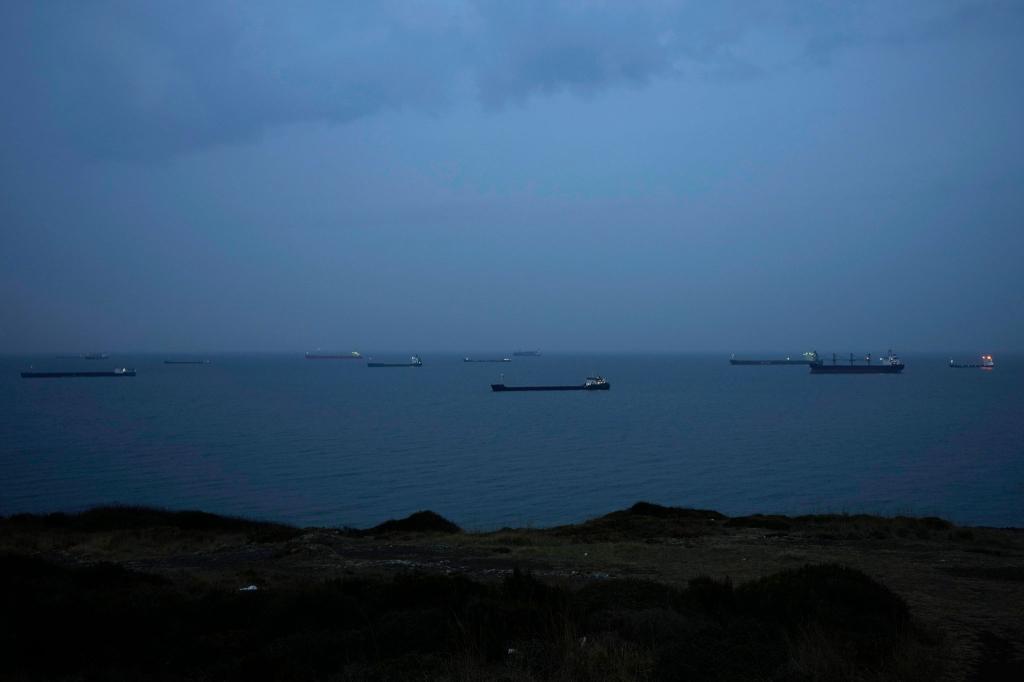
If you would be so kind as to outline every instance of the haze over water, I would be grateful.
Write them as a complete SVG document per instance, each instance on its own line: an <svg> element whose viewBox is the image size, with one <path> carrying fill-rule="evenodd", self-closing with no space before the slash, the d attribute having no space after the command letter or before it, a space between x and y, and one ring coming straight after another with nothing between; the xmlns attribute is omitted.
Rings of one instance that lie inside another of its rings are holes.
<svg viewBox="0 0 1024 682"><path fill-rule="evenodd" d="M949 369L948 356L911 354L902 376L811 376L805 367L730 367L726 356L686 354L546 355L505 364L466 364L456 355L426 354L422 369L368 369L362 361L305 361L300 354L213 355L211 365L163 365L163 356L113 356L108 362L5 356L0 367L0 514L78 509L106 502L198 509L313 525L366 526L428 508L472 529L575 522L641 501L716 509L727 514L849 512L942 516L963 524L1024 526L1024 357L998 355L996 370ZM118 364L137 367L139 376L129 379L21 380L16 372L32 363L41 368ZM504 373L506 383L577 383L595 371L607 376L613 388L601 393L492 394L488 385Z"/></svg>

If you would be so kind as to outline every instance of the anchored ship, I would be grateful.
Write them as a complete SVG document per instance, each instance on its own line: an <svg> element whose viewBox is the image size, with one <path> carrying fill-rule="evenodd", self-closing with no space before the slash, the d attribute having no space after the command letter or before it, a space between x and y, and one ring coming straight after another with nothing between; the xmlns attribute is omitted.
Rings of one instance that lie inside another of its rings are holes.
<svg viewBox="0 0 1024 682"><path fill-rule="evenodd" d="M571 391L584 390L588 391L601 390L610 390L610 384L602 376L596 376L592 377L587 377L584 384L580 385L514 386L508 386L503 383L491 384L492 391L497 392L540 391Z"/></svg>
<svg viewBox="0 0 1024 682"><path fill-rule="evenodd" d="M533 350L519 350L514 352L512 356L525 357L538 357L542 355L541 351L538 349Z"/></svg>
<svg viewBox="0 0 1024 682"><path fill-rule="evenodd" d="M173 365L206 365L211 363L211 360L164 360L164 364Z"/></svg>
<svg viewBox="0 0 1024 682"><path fill-rule="evenodd" d="M20 373L22 378L82 378L105 377L136 377L136 369L120 368L109 371L76 371L68 372L64 371L56 372L46 372L28 371Z"/></svg>
<svg viewBox="0 0 1024 682"><path fill-rule="evenodd" d="M887 357L880 359L880 364L873 364L871 354L866 354L862 361L851 353L848 360L848 365L846 359L840 362L837 355L833 352L831 364L823 362L820 358L810 365L810 372L816 374L855 374L878 373L898 373L904 370L904 362L890 350Z"/></svg>
<svg viewBox="0 0 1024 682"><path fill-rule="evenodd" d="M468 357L464 357L464 363L504 363L511 362L511 358L506 357L502 358L486 358L476 359Z"/></svg>
<svg viewBox="0 0 1024 682"><path fill-rule="evenodd" d="M418 355L412 355L409 362L403 363L371 362L370 360L367 364L368 367L421 367L423 363Z"/></svg>
<svg viewBox="0 0 1024 682"><path fill-rule="evenodd" d="M347 353L340 353L322 352L318 350L313 352L305 352L305 359L316 360L328 359L333 360L355 360L362 359L361 354L355 351Z"/></svg>
<svg viewBox="0 0 1024 682"><path fill-rule="evenodd" d="M735 354L730 358L730 365L809 365L815 363L818 359L818 354L814 351L803 353L801 358L795 359L788 357L781 359L736 359Z"/></svg>
<svg viewBox="0 0 1024 682"><path fill-rule="evenodd" d="M994 369L994 361L992 355L981 355L980 362L978 363L957 363L952 359L949 360L949 368L969 368Z"/></svg>

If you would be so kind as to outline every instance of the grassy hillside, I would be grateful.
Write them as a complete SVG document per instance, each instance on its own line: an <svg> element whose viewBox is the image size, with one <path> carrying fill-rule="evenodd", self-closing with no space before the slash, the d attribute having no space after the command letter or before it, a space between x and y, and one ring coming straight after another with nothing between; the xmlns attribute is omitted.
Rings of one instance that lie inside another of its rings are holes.
<svg viewBox="0 0 1024 682"><path fill-rule="evenodd" d="M198 513L135 508L100 508L76 515L16 516L0 520L1 677L15 679L637 680L715 679L738 680L1021 679L1019 600L1024 572L1018 531L956 528L943 520L846 516L728 518L715 512L640 504L575 526L468 534L436 514L425 512L367 529L305 529ZM936 576L991 602L987 620L964 622L957 595L934 591ZM920 589L900 590L907 576L915 576Z"/></svg>

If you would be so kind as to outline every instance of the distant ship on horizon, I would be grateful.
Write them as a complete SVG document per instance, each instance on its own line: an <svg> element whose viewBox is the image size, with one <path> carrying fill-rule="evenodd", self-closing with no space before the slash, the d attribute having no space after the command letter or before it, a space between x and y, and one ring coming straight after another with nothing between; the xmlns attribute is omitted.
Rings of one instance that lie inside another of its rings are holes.
<svg viewBox="0 0 1024 682"><path fill-rule="evenodd" d="M355 360L362 359L362 355L356 351L352 351L348 353L336 352L324 352L319 350L305 353L305 359L312 359Z"/></svg>
<svg viewBox="0 0 1024 682"><path fill-rule="evenodd" d="M136 377L136 370L128 368L118 368L109 371L25 371L20 373L21 378L88 378L111 377Z"/></svg>
<svg viewBox="0 0 1024 682"><path fill-rule="evenodd" d="M994 369L994 363L993 356L989 354L984 354L980 356L980 362L976 363L957 363L951 358L949 362L949 368L978 368L991 370Z"/></svg>
<svg viewBox="0 0 1024 682"><path fill-rule="evenodd" d="M902 372L905 367L903 361L890 350L887 357L880 359L880 364L873 364L871 354L866 354L863 360L855 357L853 353L849 354L848 365L839 361L837 354L833 353L831 364L824 363L820 358L810 365L811 374L858 374L877 373L894 374Z"/></svg>
<svg viewBox="0 0 1024 682"><path fill-rule="evenodd" d="M424 364L418 355L412 355L409 362L400 363L398 362L373 362L371 357L366 365L371 368L392 367L420 367Z"/></svg>
<svg viewBox="0 0 1024 682"><path fill-rule="evenodd" d="M502 383L491 384L491 388L493 392L526 392L549 391L586 391L609 390L610 386L609 382L601 376L586 377L585 383L576 385L539 385L517 386L509 386L503 383L504 376L502 374Z"/></svg>
<svg viewBox="0 0 1024 682"><path fill-rule="evenodd" d="M730 365L809 365L815 363L818 359L818 355L816 351L810 351L802 354L801 359L794 359L789 356L783 359L737 359L734 353L730 359Z"/></svg>
<svg viewBox="0 0 1024 682"><path fill-rule="evenodd" d="M524 357L538 357L542 355L541 351L538 348L533 350L518 350L513 352L513 356Z"/></svg>

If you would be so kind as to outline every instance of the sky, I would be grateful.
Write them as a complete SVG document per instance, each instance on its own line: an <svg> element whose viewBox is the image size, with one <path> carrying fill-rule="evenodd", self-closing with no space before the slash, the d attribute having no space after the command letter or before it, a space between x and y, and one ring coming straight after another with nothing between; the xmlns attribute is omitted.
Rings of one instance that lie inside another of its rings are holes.
<svg viewBox="0 0 1024 682"><path fill-rule="evenodd" d="M1024 351L1024 3L991 1L853 2L677 2L438 1L379 2L104 2L7 0L0 13L0 352L385 350L712 351L1010 351Z"/></svg>

